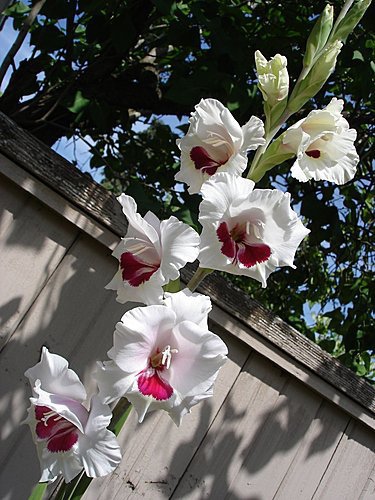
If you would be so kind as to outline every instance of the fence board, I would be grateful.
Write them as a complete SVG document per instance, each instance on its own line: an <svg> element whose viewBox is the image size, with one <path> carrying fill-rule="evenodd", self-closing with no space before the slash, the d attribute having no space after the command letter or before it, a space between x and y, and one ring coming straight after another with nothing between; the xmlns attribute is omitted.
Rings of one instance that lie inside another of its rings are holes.
<svg viewBox="0 0 375 500"><path fill-rule="evenodd" d="M374 467L375 461L375 435L368 428L359 422L352 420L339 444L332 460L327 468L320 484L312 498L315 500L330 500L334 499L347 500L353 500L359 498L361 493L366 485Z"/></svg>
<svg viewBox="0 0 375 500"><path fill-rule="evenodd" d="M0 350L4 347L22 318L44 286L69 247L77 236L77 229L47 209L34 198L27 195L5 178L1 177L0 184L0 211L2 215L0 241L0 253L1 257L0 266L1 277L0 298Z"/></svg>
<svg viewBox="0 0 375 500"><path fill-rule="evenodd" d="M247 453L249 442L260 433L267 419L267 415L272 409L279 396L279 392L289 378L281 370L257 354L253 353L250 357L208 433L205 439L171 498L176 499L184 498L189 499L213 498L218 499L224 498L232 481L240 469L243 461L243 455Z"/></svg>
<svg viewBox="0 0 375 500"><path fill-rule="evenodd" d="M304 436L301 444L274 498L278 500L305 500L312 497L321 478L325 471L350 420L349 416L327 401L323 401L310 427Z"/></svg>
<svg viewBox="0 0 375 500"><path fill-rule="evenodd" d="M168 415L163 412L157 412L149 415L142 424L138 424L135 412L131 414L120 436L124 452L123 460L112 477L95 480L84 496L84 500L95 500L111 498L124 500L128 498L168 499L200 444L239 373L249 353L249 349L244 349L242 344L227 334L223 338L229 348L230 357L219 373L214 390L214 397L193 408L191 414L185 416L179 429L175 426Z"/></svg>
<svg viewBox="0 0 375 500"><path fill-rule="evenodd" d="M243 463L239 472L233 479L226 498L248 499L249 497L260 498L273 498L300 445L302 439L310 426L312 420L322 401L320 397L308 390L299 382L291 378L282 390L274 407L265 414L265 424L259 432L248 441L247 449L243 457Z"/></svg>

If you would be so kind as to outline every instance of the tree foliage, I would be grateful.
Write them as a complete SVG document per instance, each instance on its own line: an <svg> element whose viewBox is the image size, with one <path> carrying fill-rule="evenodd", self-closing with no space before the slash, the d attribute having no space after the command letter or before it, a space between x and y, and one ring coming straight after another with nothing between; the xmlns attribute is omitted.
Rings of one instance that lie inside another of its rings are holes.
<svg viewBox="0 0 375 500"><path fill-rule="evenodd" d="M262 117L262 103L254 71L254 52L258 49L268 58L277 53L287 56L290 77L295 80L300 72L305 42L317 16L326 5L321 1L293 1L192 0L188 2L167 0L47 0L30 29L30 56L14 68L9 82L0 98L0 109L47 144L52 145L61 137L83 138L91 144L91 168L104 167L104 185L116 193L124 191L136 198L141 211L152 210L163 218L172 213L198 228L196 217L200 196L189 196L183 185L176 186L174 176L178 169L177 131L159 119L169 115L185 120L202 97L215 97L227 106L242 125L253 115ZM325 182L300 184L289 176L290 163L283 164L260 182L259 187L279 187L291 191L294 208L301 213L312 232L297 254L296 270L283 268L272 275L265 290L258 283L239 278L233 278L238 285L362 375L372 378L371 357L375 348L375 338L369 329L374 316L370 291L373 259L372 240L373 186L371 129L371 111L374 39L369 28L370 18L368 14L349 38L340 55L336 70L323 90L292 119L291 123L304 116L312 109L325 106L332 95L345 100L346 119L358 132L357 149L361 157L356 178L340 189ZM5 13L20 30L32 5L16 1ZM310 328L306 321L306 307L312 307L315 312L315 324ZM143 132L133 126L137 120L149 125ZM337 15L343 2L332 1ZM182 134L188 127L183 124L178 127Z"/></svg>

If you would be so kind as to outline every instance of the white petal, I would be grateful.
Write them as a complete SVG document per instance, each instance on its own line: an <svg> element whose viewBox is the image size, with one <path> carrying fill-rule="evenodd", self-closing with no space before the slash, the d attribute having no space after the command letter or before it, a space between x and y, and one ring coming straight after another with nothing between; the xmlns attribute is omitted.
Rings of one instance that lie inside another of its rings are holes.
<svg viewBox="0 0 375 500"><path fill-rule="evenodd" d="M42 470L42 476L40 481L52 481L60 474L62 474L65 482L70 482L80 473L83 467L79 457L73 451L61 453L51 453L44 447L42 455L40 458L40 462Z"/></svg>
<svg viewBox="0 0 375 500"><path fill-rule="evenodd" d="M126 236L131 237L142 238L147 237L152 244L157 248L159 244L159 236L154 226L147 222L137 211L137 204L133 198L125 194L121 194L117 199L122 206L123 212L127 218L129 225L128 230Z"/></svg>
<svg viewBox="0 0 375 500"><path fill-rule="evenodd" d="M110 289L117 290L117 295L116 299L118 303L134 302L146 304L150 304L161 303L163 296L163 285L168 282L161 276L160 269L151 276L149 280L135 287L122 280L121 270L118 271L110 282L106 285L105 289Z"/></svg>
<svg viewBox="0 0 375 500"><path fill-rule="evenodd" d="M254 187L254 182L248 179L231 175L227 173L218 173L211 177L211 179L204 184L202 188L202 192L203 200L200 205L199 221L203 224L204 220L210 220L214 219L220 221L224 215L228 215L230 207L239 205L248 198Z"/></svg>
<svg viewBox="0 0 375 500"><path fill-rule="evenodd" d="M114 434L107 430L103 430L95 436L88 437L86 436L79 440L78 452L80 456L83 466L88 477L101 477L111 473L121 461L121 451Z"/></svg>
<svg viewBox="0 0 375 500"><path fill-rule="evenodd" d="M203 329L191 321L185 321L177 325L173 331L176 341L175 343L178 347L178 353L173 355L169 376L168 378L173 388L177 390L180 395L182 400L188 396L194 396L203 394L211 387L219 369L226 362L227 348L223 341L216 335L207 330Z"/></svg>
<svg viewBox="0 0 375 500"><path fill-rule="evenodd" d="M80 437L77 452L80 456L86 473L89 477L99 477L108 474L114 470L121 460L121 454L120 447L114 434L106 429L111 419L112 414L108 406L102 403L97 396L94 396L91 401L90 415L85 430L85 435Z"/></svg>
<svg viewBox="0 0 375 500"><path fill-rule="evenodd" d="M212 127L222 127L222 132L226 132L228 140L231 140L239 148L242 142L242 133L241 128L228 109L221 103L215 99L202 99L199 104L195 107L196 111L195 133L201 137L205 136L212 130Z"/></svg>
<svg viewBox="0 0 375 500"><path fill-rule="evenodd" d="M241 149L244 150L253 150L260 146L265 144L264 133L265 135L264 125L262 121L258 118L252 115L248 122L242 127L243 137L243 143Z"/></svg>
<svg viewBox="0 0 375 500"><path fill-rule="evenodd" d="M80 402L67 397L49 393L43 390L40 385L40 381L37 380L34 387L34 390L37 396L30 399L34 406L45 406L49 408L72 423L82 432L87 421L88 415L88 411Z"/></svg>
<svg viewBox="0 0 375 500"><path fill-rule="evenodd" d="M94 374L94 378L96 379L99 389L99 398L105 403L110 403L125 395L135 380L135 375L133 374L128 375L112 361L102 363L97 361L97 368Z"/></svg>
<svg viewBox="0 0 375 500"><path fill-rule="evenodd" d="M186 288L177 293L166 293L164 303L176 313L176 324L186 320L192 321L202 328L207 330L207 321L208 315L212 308L211 301L208 296L197 293L193 293L188 289Z"/></svg>
<svg viewBox="0 0 375 500"><path fill-rule="evenodd" d="M161 222L161 242L163 254L160 270L165 282L179 278L179 270L187 264L185 263L195 261L198 255L200 239L198 233L186 224L179 221L176 217L172 216L167 220Z"/></svg>
<svg viewBox="0 0 375 500"><path fill-rule="evenodd" d="M157 347L156 343L160 341L163 347L169 343L164 341L164 336L170 331L174 324L176 316L173 311L166 307L161 305L152 305L147 307L140 307L130 310L122 317L121 322L117 323L114 335L114 347L108 352L108 356L123 370L127 373L139 373L142 369L146 368L149 357L152 353L153 349Z"/></svg>
<svg viewBox="0 0 375 500"><path fill-rule="evenodd" d="M68 363L66 359L58 355L50 353L46 347L43 347L40 361L35 366L30 368L25 372L25 376L29 378L32 388L38 378L41 382L42 387L45 391L67 397L81 402L85 400L87 396L83 385L74 371L68 368Z"/></svg>

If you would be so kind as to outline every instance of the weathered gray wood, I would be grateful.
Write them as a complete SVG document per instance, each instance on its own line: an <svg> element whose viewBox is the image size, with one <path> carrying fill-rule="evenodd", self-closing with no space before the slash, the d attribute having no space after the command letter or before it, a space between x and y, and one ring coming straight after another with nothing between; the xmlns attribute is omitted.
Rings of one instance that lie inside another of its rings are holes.
<svg viewBox="0 0 375 500"><path fill-rule="evenodd" d="M239 473L233 478L226 497L241 498L257 497L272 498L277 491L279 485L291 464L312 421L321 403L321 398L298 382L290 378L288 382L283 388L273 408L263 415L265 422L259 432L248 441L247 449L242 458L243 462Z"/></svg>
<svg viewBox="0 0 375 500"><path fill-rule="evenodd" d="M298 361L306 368L359 403L365 408L375 411L375 389L343 365L269 311L248 297L219 275L215 274L208 277L201 287L201 291L210 295L217 304L239 321L243 322L279 349ZM120 236L124 234L126 225L119 206L112 195L101 186L92 181L90 177L81 173L65 160L12 122L9 118L0 113L0 152L65 197L72 203ZM183 275L186 282L192 274L194 268L188 265ZM38 149L38 155L33 154Z"/></svg>
<svg viewBox="0 0 375 500"><path fill-rule="evenodd" d="M375 467L374 467L371 472L370 476L369 476L359 498L359 500L373 500L375 497Z"/></svg>
<svg viewBox="0 0 375 500"><path fill-rule="evenodd" d="M193 408L191 414L185 416L179 429L164 412L155 412L149 415L142 424L138 424L135 412L131 414L119 436L124 452L123 461L112 476L93 481L84 496L84 500L104 500L110 498L123 500L139 498L166 499L173 491L209 428L224 400L227 396L249 353L249 349L244 349L242 344L226 334L223 339L228 344L230 357L220 372L215 384L214 397Z"/></svg>
<svg viewBox="0 0 375 500"><path fill-rule="evenodd" d="M87 210L95 219L109 227L120 235L124 233L126 228L126 223L121 213L120 206L109 192L93 181L89 174L83 174L70 163L34 137L20 128L0 111L0 152L34 175L57 192L61 194L83 210Z"/></svg>
<svg viewBox="0 0 375 500"><path fill-rule="evenodd" d="M53 352L69 359L71 366L81 377L89 391L93 392L94 386L91 374L96 360L106 358L105 354L111 345L114 326L127 308L115 302L113 292L103 290L104 285L109 281L118 266L115 259L109 258L109 253L102 245L83 235L76 241L53 274L25 317L1 353L0 374L0 427L2 434L2 443L0 449L0 498L8 498L15 500L27 498L34 484L39 478L39 468L35 448L31 440L30 432L26 427L19 429L20 422L25 418L30 389L23 375L26 369L35 364L39 359L41 346L46 345ZM18 480L20 473L19 464L23 466L22 481ZM27 462L32 462L31 466L27 467Z"/></svg>
<svg viewBox="0 0 375 500"><path fill-rule="evenodd" d="M315 500L330 500L334 499L347 500L359 499L369 480L375 464L375 436L367 427L360 423L352 420L341 440L330 463L327 468L317 489L312 498Z"/></svg>
<svg viewBox="0 0 375 500"><path fill-rule="evenodd" d="M49 210L34 198L29 196L0 175L0 211L2 215L0 235L0 274L1 278L0 297L0 351L8 341L17 326L37 296L43 288L51 275L76 237L78 232L75 226L69 224Z"/></svg>
<svg viewBox="0 0 375 500"><path fill-rule="evenodd" d="M314 418L308 430L304 436L296 454L274 497L275 500L304 500L312 497L322 477L351 418L348 415L330 403L324 401Z"/></svg>
<svg viewBox="0 0 375 500"><path fill-rule="evenodd" d="M287 374L271 363L254 352L250 357L228 396L203 442L186 471L171 498L176 499L194 499L213 498L219 500L225 497L231 484L238 474L247 455L250 444L255 443L257 436L261 435L265 426L272 417L272 411L279 398L280 391L288 382Z"/></svg>
<svg viewBox="0 0 375 500"><path fill-rule="evenodd" d="M97 221L86 212L85 212L42 182L29 172L21 168L15 163L0 153L0 170L1 174L13 182L23 190L31 195L48 207L59 214L65 219L73 224L76 228L81 230L107 247L113 249L117 244L120 238L107 227ZM122 215L123 222L126 223L126 217Z"/></svg>
<svg viewBox="0 0 375 500"><path fill-rule="evenodd" d="M375 414L357 403L347 395L328 383L313 371L308 370L305 366L289 356L256 332L243 322L238 321L219 306L214 304L210 316L211 320L216 324L216 331L220 334L221 331L230 331L232 335L236 337L258 353L270 360L287 372L327 399L346 411L350 415L360 420L370 427L375 430Z"/></svg>

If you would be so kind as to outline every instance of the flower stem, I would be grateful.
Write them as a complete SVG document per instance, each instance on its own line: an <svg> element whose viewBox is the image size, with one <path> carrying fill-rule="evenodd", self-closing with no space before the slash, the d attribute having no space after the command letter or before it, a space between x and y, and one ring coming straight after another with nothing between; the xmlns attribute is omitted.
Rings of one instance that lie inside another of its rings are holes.
<svg viewBox="0 0 375 500"><path fill-rule="evenodd" d="M198 267L198 268L195 272L195 273L187 285L187 286L191 292L194 292L199 285L203 280L204 278L213 272L213 269L203 268Z"/></svg>

